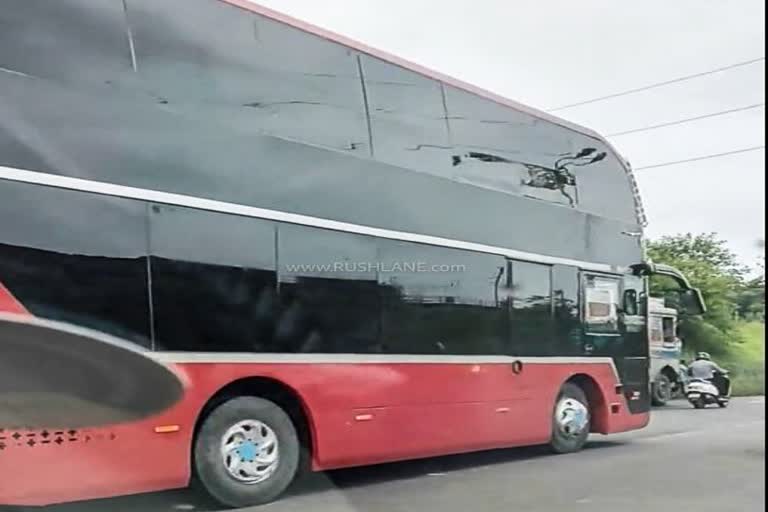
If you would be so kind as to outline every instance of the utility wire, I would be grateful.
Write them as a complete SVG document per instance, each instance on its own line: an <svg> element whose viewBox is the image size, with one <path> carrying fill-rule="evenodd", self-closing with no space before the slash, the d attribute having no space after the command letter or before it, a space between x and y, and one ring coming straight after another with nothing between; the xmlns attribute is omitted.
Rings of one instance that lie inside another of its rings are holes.
<svg viewBox="0 0 768 512"><path fill-rule="evenodd" d="M717 68L702 72L656 83L591 99L565 105L555 108L549 110L549 112L554 112L594 103L631 94L686 81L742 67L765 61L765 55L758 58L740 62L726 66Z"/></svg>
<svg viewBox="0 0 768 512"><path fill-rule="evenodd" d="M677 165L692 162L707 160L733 155L763 150L765 149L765 145L752 147L720 153L707 155L681 160L666 162L635 168L633 169L636 171L646 170Z"/></svg>
<svg viewBox="0 0 768 512"><path fill-rule="evenodd" d="M679 125L701 120L717 117L764 107L766 103L760 103L733 109L725 110L689 118L682 119L675 121L642 127L614 133L607 135L609 137L614 137L653 130L673 126Z"/></svg>

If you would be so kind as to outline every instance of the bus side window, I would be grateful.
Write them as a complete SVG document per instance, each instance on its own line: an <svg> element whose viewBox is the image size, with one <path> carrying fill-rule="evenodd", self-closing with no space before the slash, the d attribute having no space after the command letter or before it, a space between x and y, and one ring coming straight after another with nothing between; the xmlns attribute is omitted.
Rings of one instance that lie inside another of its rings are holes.
<svg viewBox="0 0 768 512"><path fill-rule="evenodd" d="M580 294L580 273L578 267L559 265L554 265L552 269L552 280L554 307L554 334L558 344L557 353L564 355L581 355L583 351L582 334L582 322L580 312L581 301Z"/></svg>
<svg viewBox="0 0 768 512"><path fill-rule="evenodd" d="M380 353L382 349L380 341L381 321L381 299L378 281L378 270L374 265L378 249L374 238L365 236L303 226L280 224L278 240L278 278L280 285L280 312L276 332L275 341L280 350L298 353Z"/></svg>
<svg viewBox="0 0 768 512"><path fill-rule="evenodd" d="M387 353L404 354L480 355L502 355L507 351L508 289L504 273L505 260L498 256L391 240L379 240L380 283L383 299L382 341Z"/></svg>
<svg viewBox="0 0 768 512"><path fill-rule="evenodd" d="M512 285L512 305L510 331L512 346L514 355L527 356L544 356L557 353L558 342L554 334L552 271L552 266L514 260L510 262Z"/></svg>
<svg viewBox="0 0 768 512"><path fill-rule="evenodd" d="M165 205L150 205L150 239L152 300L154 317L155 349L172 351L270 352L270 342L274 328L274 312L276 297L275 226L269 221Z"/></svg>
<svg viewBox="0 0 768 512"><path fill-rule="evenodd" d="M587 333L619 333L619 297L620 283L618 279L600 276L588 275L585 281L585 297L584 316Z"/></svg>
<svg viewBox="0 0 768 512"><path fill-rule="evenodd" d="M35 316L95 329L127 340L151 349L150 308L148 297L146 207L139 201L89 193L0 180L0 279L12 294Z"/></svg>

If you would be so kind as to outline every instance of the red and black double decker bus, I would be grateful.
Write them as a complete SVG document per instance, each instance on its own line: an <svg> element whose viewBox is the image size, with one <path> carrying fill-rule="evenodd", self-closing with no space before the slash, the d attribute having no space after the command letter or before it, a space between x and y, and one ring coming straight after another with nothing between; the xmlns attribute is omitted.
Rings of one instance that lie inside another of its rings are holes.
<svg viewBox="0 0 768 512"><path fill-rule="evenodd" d="M645 220L630 168L605 140L594 132L242 0L3 0L0 19L0 307L85 327L131 341L186 376L189 388L182 402L160 415L134 423L58 431L15 424L0 425L0 504L34 505L185 487L194 475L213 496L228 505L258 504L278 497L302 466L321 470L500 447L548 444L558 453L580 450L590 432L607 434L641 428L650 420L646 275L655 268L644 260L641 235Z"/></svg>

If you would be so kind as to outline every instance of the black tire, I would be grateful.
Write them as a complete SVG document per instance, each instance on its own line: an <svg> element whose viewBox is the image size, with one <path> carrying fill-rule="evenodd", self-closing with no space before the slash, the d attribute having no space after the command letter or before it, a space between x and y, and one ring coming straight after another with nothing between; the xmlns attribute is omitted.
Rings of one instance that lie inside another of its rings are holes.
<svg viewBox="0 0 768 512"><path fill-rule="evenodd" d="M682 379L678 379L674 394L674 398L685 399L686 397L686 387L684 382Z"/></svg>
<svg viewBox="0 0 768 512"><path fill-rule="evenodd" d="M705 402L703 399L698 399L693 402L693 405L695 409L703 409L706 407L706 403Z"/></svg>
<svg viewBox="0 0 768 512"><path fill-rule="evenodd" d="M652 386L652 405L657 406L665 406L673 397L672 382L668 376L660 372L657 376Z"/></svg>
<svg viewBox="0 0 768 512"><path fill-rule="evenodd" d="M586 443L589 435L591 423L589 404L585 392L578 386L571 383L565 383L560 391L553 407L552 420L552 435L549 446L552 451L559 454L573 453L581 450ZM572 399L581 403L586 409L588 414L585 427L577 434L567 434L561 431L558 421L557 414L558 403L567 398Z"/></svg>
<svg viewBox="0 0 768 512"><path fill-rule="evenodd" d="M718 404L720 408L727 408L729 404L729 402L727 401L718 401Z"/></svg>
<svg viewBox="0 0 768 512"><path fill-rule="evenodd" d="M193 458L196 475L202 485L211 496L224 505L232 507L244 507L264 504L272 501L282 494L295 478L299 467L300 445L296 429L287 413L273 402L255 397L238 397L221 404L206 417L199 430L195 441ZM255 420L261 422L274 431L278 441L279 461L274 472L263 481L255 483L240 482L230 475L225 467L220 448L222 438L231 427L244 420Z"/></svg>

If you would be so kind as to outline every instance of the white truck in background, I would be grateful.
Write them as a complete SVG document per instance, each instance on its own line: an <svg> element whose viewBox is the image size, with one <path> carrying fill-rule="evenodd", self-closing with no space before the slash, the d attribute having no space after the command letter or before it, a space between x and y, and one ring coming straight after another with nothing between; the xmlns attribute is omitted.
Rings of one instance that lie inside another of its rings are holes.
<svg viewBox="0 0 768 512"><path fill-rule="evenodd" d="M651 297L648 304L649 310L648 319L649 323L648 330L649 342L651 394L653 406L663 406L674 397L683 393L684 389L684 378L681 371L682 342L677 335L677 326L678 314L676 309L666 307L665 299Z"/></svg>

